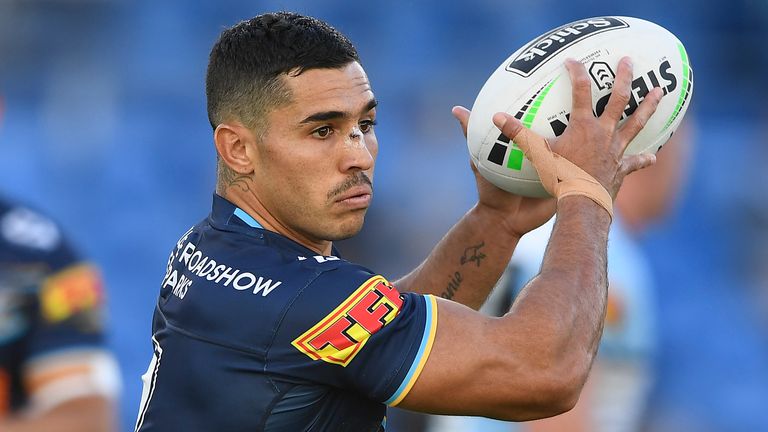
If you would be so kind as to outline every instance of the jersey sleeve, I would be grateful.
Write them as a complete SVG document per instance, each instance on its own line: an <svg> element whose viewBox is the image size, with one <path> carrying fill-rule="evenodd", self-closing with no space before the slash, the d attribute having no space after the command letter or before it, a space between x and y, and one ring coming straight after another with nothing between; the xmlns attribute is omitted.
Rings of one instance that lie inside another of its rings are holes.
<svg viewBox="0 0 768 432"><path fill-rule="evenodd" d="M76 349L85 347L92 348L104 346L102 279L97 269L89 263L74 261L44 278L39 287L37 321L28 339L28 357L37 357L53 351Z"/></svg>
<svg viewBox="0 0 768 432"><path fill-rule="evenodd" d="M279 360L271 365L283 370L275 371L299 380L315 382L362 394L370 399L395 407L406 396L417 379L430 353L437 327L437 310L435 297L408 293L400 293L385 278L355 266L350 266L323 273L303 290L284 318L276 352Z"/></svg>
<svg viewBox="0 0 768 432"><path fill-rule="evenodd" d="M43 214L22 206L16 206L7 211L0 221L0 233L3 245L12 256L4 257L4 261L20 275L17 279L26 281L16 288L34 297L34 309L28 312L32 326L26 337L25 361L47 353L85 345L91 347L102 344L103 326L102 322L103 294L101 277L97 268L84 260L67 239L58 224Z"/></svg>
<svg viewBox="0 0 768 432"><path fill-rule="evenodd" d="M119 388L119 372L113 356L106 346L104 334L104 300L102 279L98 268L92 264L82 260L78 253L63 238L59 245L53 249L42 259L51 270L39 283L35 324L27 336L23 376L25 387L29 394L29 407L38 412L42 412L74 398L86 396L96 396L115 397Z"/></svg>
<svg viewBox="0 0 768 432"><path fill-rule="evenodd" d="M0 220L0 244L5 255L1 258L6 267L14 272L15 290L23 295L24 313L28 326L23 337L23 347L18 354L22 365L21 376L25 391L25 409L35 415L73 398L94 395L114 397L119 387L119 373L112 354L106 349L104 340L102 279L97 268L84 260L67 240L56 223L42 214L21 206L8 210Z"/></svg>

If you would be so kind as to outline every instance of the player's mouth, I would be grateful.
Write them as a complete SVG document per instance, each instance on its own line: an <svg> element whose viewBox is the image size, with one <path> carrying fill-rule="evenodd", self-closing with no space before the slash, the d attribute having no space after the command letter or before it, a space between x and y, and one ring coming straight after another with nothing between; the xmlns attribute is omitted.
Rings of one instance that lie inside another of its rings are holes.
<svg viewBox="0 0 768 432"><path fill-rule="evenodd" d="M368 185L359 185L349 189L335 198L335 202L344 206L350 209L360 209L367 208L370 204L372 197L372 188Z"/></svg>

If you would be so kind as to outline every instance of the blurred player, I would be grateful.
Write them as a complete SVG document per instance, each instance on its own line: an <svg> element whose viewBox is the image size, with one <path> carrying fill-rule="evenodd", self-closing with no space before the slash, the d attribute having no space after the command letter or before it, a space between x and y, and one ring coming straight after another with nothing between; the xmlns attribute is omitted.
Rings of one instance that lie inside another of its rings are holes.
<svg viewBox="0 0 768 432"><path fill-rule="evenodd" d="M211 215L181 236L169 258L153 320L153 355L145 375L137 431L382 431L386 426L386 405L421 411L525 420L546 417L569 410L576 401L594 357L602 328L606 294L605 255L613 199L626 174L654 163L654 156L622 156L627 144L640 131L662 97L660 89L652 90L624 128L616 127L630 96L631 62L624 58L618 69L614 93L600 118L592 116L588 74L580 62L566 62L574 88L570 127L552 145L563 157L563 166L585 175L563 179L573 195L554 200L538 200L507 194L476 174L479 202L441 239L425 262L394 284L372 271L339 258L332 242L358 234L372 197L373 171L378 148L375 132L377 103L353 45L343 35L318 20L290 13L265 14L225 30L211 52L206 83L209 113L219 160L217 185ZM558 217L542 269L510 313L499 320L476 312L503 271L520 237L549 219L556 208ZM495 125L524 148L541 152L547 147L511 115L496 114ZM465 131L470 112L458 106L453 111Z"/></svg>
<svg viewBox="0 0 768 432"><path fill-rule="evenodd" d="M82 260L63 237L57 225L47 218L24 206L0 199L0 429L4 432L39 431L63 432L112 431L113 407L118 381L115 362L105 346L102 321L103 296L100 276L92 265Z"/></svg>
<svg viewBox="0 0 768 432"><path fill-rule="evenodd" d="M0 197L0 432L104 432L113 430L114 405L119 385L117 365L105 345L102 320L103 304L102 282L97 269L79 256L66 239L57 225L45 216L19 203Z"/></svg>

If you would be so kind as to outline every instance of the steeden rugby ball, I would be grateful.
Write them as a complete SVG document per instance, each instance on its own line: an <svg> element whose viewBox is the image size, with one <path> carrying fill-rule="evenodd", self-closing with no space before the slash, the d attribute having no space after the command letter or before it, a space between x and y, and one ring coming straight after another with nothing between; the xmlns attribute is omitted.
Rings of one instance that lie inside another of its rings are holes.
<svg viewBox="0 0 768 432"><path fill-rule="evenodd" d="M571 106L571 84L564 62L566 58L575 58L584 64L591 78L593 110L596 116L601 114L610 96L619 60L628 55L633 63L632 95L623 117L630 115L653 87L661 87L665 95L647 125L629 145L626 154L655 153L672 136L689 106L693 88L692 69L684 46L674 35L659 25L637 18L614 16L605 16L579 20L554 29L540 36L515 52L501 64L482 87L473 106L469 122L467 140L470 154L480 173L491 182L505 190L524 196L547 197L535 170L519 148L499 131L492 122L492 115L501 111L512 114L530 129L547 138L554 138L563 133L568 124Z"/></svg>

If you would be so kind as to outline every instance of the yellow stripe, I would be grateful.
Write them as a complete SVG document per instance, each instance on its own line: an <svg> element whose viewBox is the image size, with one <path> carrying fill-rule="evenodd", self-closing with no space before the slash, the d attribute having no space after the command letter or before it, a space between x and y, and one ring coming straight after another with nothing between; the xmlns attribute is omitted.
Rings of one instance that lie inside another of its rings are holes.
<svg viewBox="0 0 768 432"><path fill-rule="evenodd" d="M431 303L433 312L429 332L429 336L426 347L417 367L415 372L402 392L389 406L394 407L398 405L408 394L420 375L421 372L429 357L435 338L437 328L438 316L437 302L434 296L430 295L426 295L425 298Z"/></svg>

